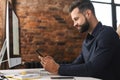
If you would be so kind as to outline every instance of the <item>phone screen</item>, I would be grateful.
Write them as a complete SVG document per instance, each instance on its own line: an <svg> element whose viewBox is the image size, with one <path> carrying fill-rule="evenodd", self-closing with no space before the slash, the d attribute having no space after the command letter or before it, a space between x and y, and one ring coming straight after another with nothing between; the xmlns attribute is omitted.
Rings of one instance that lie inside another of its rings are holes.
<svg viewBox="0 0 120 80"><path fill-rule="evenodd" d="M39 56L43 57L42 53L38 50L36 50L36 52Z"/></svg>

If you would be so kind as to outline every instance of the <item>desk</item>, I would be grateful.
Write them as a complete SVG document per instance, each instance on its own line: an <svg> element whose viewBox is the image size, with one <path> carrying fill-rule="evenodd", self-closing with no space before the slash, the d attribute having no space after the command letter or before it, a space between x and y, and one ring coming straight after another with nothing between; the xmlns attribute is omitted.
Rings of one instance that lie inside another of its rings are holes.
<svg viewBox="0 0 120 80"><path fill-rule="evenodd" d="M73 78L69 79L71 78L67 79L51 79L51 77L65 77L67 76L54 75L48 72L41 68L36 68L38 69L34 68L36 69L18 69L4 70L0 70L0 72L4 74L5 76L9 77L9 80L99 80L101 79L97 79L89 77L75 77L72 79ZM13 78L13 76L15 76L26 75L27 74L35 74L36 77L35 78L23 79ZM37 73L39 76L36 76Z"/></svg>

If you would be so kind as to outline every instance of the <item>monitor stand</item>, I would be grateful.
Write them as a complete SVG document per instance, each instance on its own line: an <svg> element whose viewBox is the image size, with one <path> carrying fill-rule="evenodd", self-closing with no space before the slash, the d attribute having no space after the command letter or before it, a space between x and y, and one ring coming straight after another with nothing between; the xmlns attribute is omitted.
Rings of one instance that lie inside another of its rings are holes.
<svg viewBox="0 0 120 80"><path fill-rule="evenodd" d="M6 38L1 49L0 54L0 67L2 63L7 62L8 62L9 69L10 68L11 68L17 65L21 64L21 57L13 57L15 58L10 57L10 53L9 55L7 51L7 60L3 60L4 56L5 56L5 52L7 49L7 43Z"/></svg>

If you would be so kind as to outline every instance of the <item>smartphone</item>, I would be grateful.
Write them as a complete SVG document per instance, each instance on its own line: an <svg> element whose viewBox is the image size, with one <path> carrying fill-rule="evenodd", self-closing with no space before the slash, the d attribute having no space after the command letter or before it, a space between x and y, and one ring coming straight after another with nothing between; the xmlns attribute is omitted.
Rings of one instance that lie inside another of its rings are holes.
<svg viewBox="0 0 120 80"><path fill-rule="evenodd" d="M44 57L40 51L38 50L36 50L36 52L39 56Z"/></svg>
<svg viewBox="0 0 120 80"><path fill-rule="evenodd" d="M55 80L53 79L57 80L59 79L62 80L64 79L69 80L67 79L71 80L74 80L74 77L70 76L64 76L66 77L62 76L59 76L61 77L57 76L57 77L51 77L51 79Z"/></svg>

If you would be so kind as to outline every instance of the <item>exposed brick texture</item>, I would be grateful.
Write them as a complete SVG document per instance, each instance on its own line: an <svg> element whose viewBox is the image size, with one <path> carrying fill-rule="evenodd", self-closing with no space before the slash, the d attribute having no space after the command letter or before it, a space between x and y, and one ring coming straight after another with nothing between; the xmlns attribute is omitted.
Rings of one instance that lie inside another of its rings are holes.
<svg viewBox="0 0 120 80"><path fill-rule="evenodd" d="M4 30L5 26L4 28L5 24L5 1L1 0L0 1L0 49L2 44L3 44L4 36L2 35L6 35L4 33Z"/></svg>

